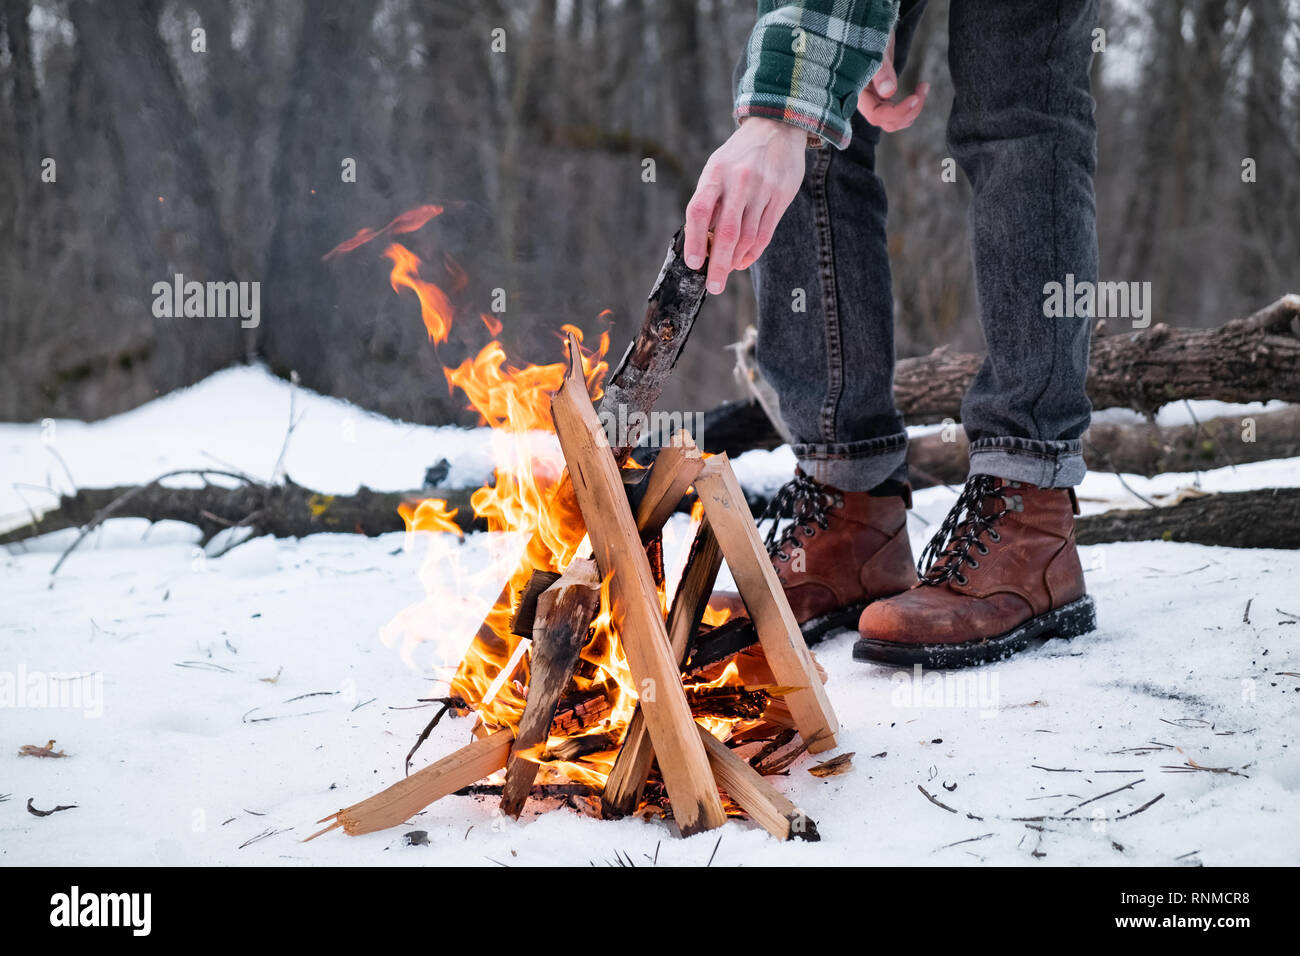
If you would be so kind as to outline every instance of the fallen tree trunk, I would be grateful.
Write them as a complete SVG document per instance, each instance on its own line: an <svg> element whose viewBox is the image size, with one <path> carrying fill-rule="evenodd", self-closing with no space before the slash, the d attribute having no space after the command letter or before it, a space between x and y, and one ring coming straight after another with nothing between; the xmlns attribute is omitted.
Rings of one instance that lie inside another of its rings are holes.
<svg viewBox="0 0 1300 956"><path fill-rule="evenodd" d="M1300 406L1246 416L1225 416L1190 425L1159 427L1149 423L1133 425L1097 423L1084 435L1084 458L1090 469L1150 476L1163 473L1195 471L1300 455ZM703 449L732 456L757 448L772 449L783 443L757 402L735 402L720 406L705 416ZM961 484L967 476L967 440L961 428L953 428L949 435L938 433L916 437L909 443L908 462L914 489L943 484ZM1253 421L1249 441L1243 433L1247 416Z"/></svg>
<svg viewBox="0 0 1300 956"><path fill-rule="evenodd" d="M1243 548L1300 549L1300 488L1279 488L1214 494L1188 498L1168 507L1116 510L1077 519L1077 541L1083 545L1128 541L1161 540Z"/></svg>
<svg viewBox="0 0 1300 956"><path fill-rule="evenodd" d="M237 526L249 528L252 533L284 537L302 537L316 533L357 533L372 536L405 529L397 507L427 498L447 500L447 511L456 510L454 520L462 531L486 530L486 524L475 519L470 504L471 489L439 489L422 492L377 492L363 487L351 495L325 495L287 480L282 486L248 482L232 487L209 484L198 487L177 488L157 484L82 489L61 497L57 508L31 517L0 534L0 544L10 544L58 530L87 526L110 517L141 517L153 522L172 519L199 527L204 544L221 531Z"/></svg>
<svg viewBox="0 0 1300 956"><path fill-rule="evenodd" d="M1247 318L1233 320L1218 328L1190 330L1159 324L1147 330L1107 335L1101 329L1093 337L1087 391L1095 408L1125 407L1150 415L1167 403L1183 399L1215 399L1228 402L1300 401L1300 295L1289 294ZM959 419L962 399L984 356L940 347L927 355L902 359L895 364L895 401L908 424L926 424ZM756 447L773 448L783 443L756 402L727 403L705 415L702 446L709 453L725 451L731 455Z"/></svg>

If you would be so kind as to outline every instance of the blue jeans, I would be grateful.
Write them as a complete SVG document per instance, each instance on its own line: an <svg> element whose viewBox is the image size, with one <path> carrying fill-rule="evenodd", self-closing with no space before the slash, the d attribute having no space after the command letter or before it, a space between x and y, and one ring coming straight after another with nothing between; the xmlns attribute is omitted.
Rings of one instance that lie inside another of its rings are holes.
<svg viewBox="0 0 1300 956"><path fill-rule="evenodd" d="M1093 183L1096 135L1088 77L1098 0L951 0L948 59L956 96L948 124L947 148L972 185L970 216L976 290L988 356L965 396L960 415L970 443L970 471L1052 488L1077 484L1085 473L1080 440L1092 412L1084 387L1088 368L1090 319L1045 317L1044 287L1048 282L1096 281L1098 260ZM855 113L852 144L842 152L829 147L809 151L803 184L764 254L751 268L758 300L760 369L775 388L800 466L810 475L846 491L869 490L888 478L905 479L907 438L893 397L894 313L887 245L885 188L874 168L880 131ZM900 74L925 3L903 1L897 28L895 62ZM935 169L934 189L946 189Z"/></svg>

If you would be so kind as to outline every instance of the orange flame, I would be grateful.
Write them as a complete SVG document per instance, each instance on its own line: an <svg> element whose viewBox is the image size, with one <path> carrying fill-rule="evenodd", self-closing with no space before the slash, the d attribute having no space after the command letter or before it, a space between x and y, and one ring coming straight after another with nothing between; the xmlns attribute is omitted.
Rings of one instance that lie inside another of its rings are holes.
<svg viewBox="0 0 1300 956"><path fill-rule="evenodd" d="M450 391L461 391L481 423L493 429L494 479L471 496L473 514L487 523L492 560L486 569L461 574L456 547L443 535L430 536L421 574L427 601L400 613L382 633L386 644L402 643L403 658L410 661L414 645L433 641L441 666L455 667L447 678L452 695L476 710L488 729L518 726L526 703L529 642L511 633L511 609L492 602L504 579L511 595L521 594L534 570L562 571L577 555L589 552L582 517L571 497L554 494L564 476L564 463L553 434L549 398L564 382L565 364L511 364L503 345L494 338L473 356L444 372ZM600 786L608 775L637 702L637 691L612 617L608 577L602 582L600 606L570 688L570 696L588 694L606 703L590 721L578 721L573 735L608 735L590 738L596 751L571 760L551 759L549 752L563 744L566 736L553 736L530 756L543 761L541 779L555 776ZM382 254L393 262L389 281L395 291L411 290L416 295L431 342L446 343L456 313L447 290L421 276L421 259L398 242L390 242ZM399 507L407 531L460 532L453 511L439 498ZM326 255L327 259L384 235L415 231L443 210L430 204L405 213L379 230L364 229ZM609 333L603 332L595 349L581 349L582 375L594 399L600 396L608 365ZM442 262L452 295L468 287L465 271L446 254ZM704 687L740 682L734 664ZM702 722L720 736L737 722L710 717ZM492 337L502 332L501 320L481 312L479 318ZM707 609L704 622L712 625L727 619L727 612ZM461 630L474 639L449 643L446 636ZM562 331L583 338L580 330L567 324ZM697 527L702 517L697 504L692 523ZM669 595L661 591L661 604L667 609Z"/></svg>
<svg viewBox="0 0 1300 956"><path fill-rule="evenodd" d="M460 509L447 510L447 501L440 499L423 499L414 507L408 503L399 503L398 510L405 524L407 532L420 531L462 533L454 519Z"/></svg>

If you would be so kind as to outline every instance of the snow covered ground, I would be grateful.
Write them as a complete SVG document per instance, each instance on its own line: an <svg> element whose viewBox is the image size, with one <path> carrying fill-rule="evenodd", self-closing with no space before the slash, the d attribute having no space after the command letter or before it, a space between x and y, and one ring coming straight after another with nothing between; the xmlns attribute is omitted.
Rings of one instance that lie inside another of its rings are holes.
<svg viewBox="0 0 1300 956"><path fill-rule="evenodd" d="M822 842L781 844L747 822L681 841L659 822L593 820L567 809L530 806L518 824L494 816L495 801L450 796L402 828L355 839L335 833L303 845L314 821L397 780L408 748L431 712L411 705L438 690L423 655L414 669L378 635L403 610L421 603L421 542L347 535L254 541L216 560L204 557L189 526L118 519L92 535L52 580L49 571L72 532L50 535L0 556L0 796L0 862L7 864L603 864L624 853L636 864L815 865L855 863L1093 865L1297 864L1300 860L1300 756L1293 741L1300 701L1300 555L1153 542L1084 548L1101 627L1075 642L1053 642L1000 665L946 675L914 675L850 661L847 632L818 648L843 727L840 750L856 753L850 773L818 780L804 758L774 782L819 823ZM0 515L49 506L48 489L136 482L178 466L225 466L269 478L280 452L289 413L289 387L258 369L242 367L104 422L0 425ZM453 461L450 482L475 481L491 468L485 433L404 425L298 390L299 423L284 457L289 476L325 492L414 487L439 457ZM1142 495L1170 494L1195 483L1210 491L1300 484L1300 461L1126 481ZM787 477L793 461L785 450L743 456L737 468L747 484L767 487ZM1138 503L1114 476L1091 475L1080 491L1088 511ZM954 500L952 490L918 492L912 530L917 549ZM465 580L487 565L498 536L472 535L454 553ZM469 723L447 720L423 747L417 765L464 744ZM439 651L453 654L473 605L445 609ZM54 738L67 759L19 756L19 748ZM427 830L429 845L406 846L407 829ZM1239 410L1193 403L1200 418ZM478 602L491 601L497 584L478 581ZM76 806L43 818L27 812L28 798L36 809ZM672 530L684 541L687 523L678 516Z"/></svg>

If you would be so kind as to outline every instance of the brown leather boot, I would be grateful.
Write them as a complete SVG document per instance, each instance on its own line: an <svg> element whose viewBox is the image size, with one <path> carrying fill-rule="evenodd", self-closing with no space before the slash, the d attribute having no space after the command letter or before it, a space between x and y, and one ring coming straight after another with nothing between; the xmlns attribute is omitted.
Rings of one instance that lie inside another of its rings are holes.
<svg viewBox="0 0 1300 956"><path fill-rule="evenodd" d="M907 532L906 513L911 504L910 486L892 481L870 492L844 492L797 472L795 478L782 487L763 517L792 513L793 521L779 532L775 521L767 537L767 547L779 580L807 642L812 645L836 627L851 627L869 601L907 590L917 579ZM730 610L735 618L747 615L739 594L719 592L710 597L710 608Z"/></svg>
<svg viewBox="0 0 1300 956"><path fill-rule="evenodd" d="M853 648L854 659L892 664L948 668L999 659L1023 649L1035 638L1076 636L1095 629L1094 603L1088 598L1075 542L1074 515L1079 512L1073 489L1050 489L979 475L970 477L958 501L921 557L927 566L918 583L903 594L867 606L859 621L860 638Z"/></svg>

